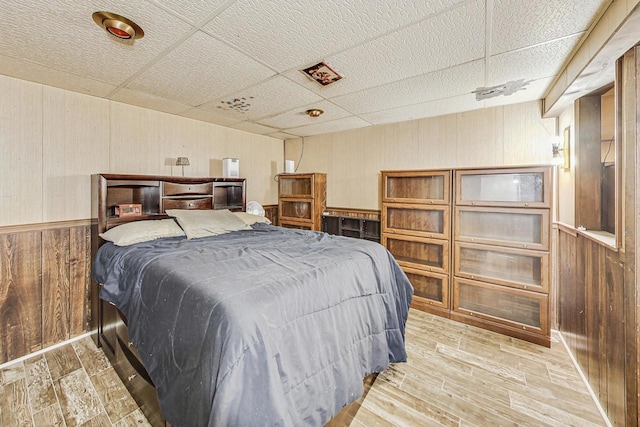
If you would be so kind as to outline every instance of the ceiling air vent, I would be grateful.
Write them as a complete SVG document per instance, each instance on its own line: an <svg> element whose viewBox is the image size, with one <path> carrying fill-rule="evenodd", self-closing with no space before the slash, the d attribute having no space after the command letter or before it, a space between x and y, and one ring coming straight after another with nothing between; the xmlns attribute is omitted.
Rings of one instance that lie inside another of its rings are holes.
<svg viewBox="0 0 640 427"><path fill-rule="evenodd" d="M333 83L343 78L331 68L324 62L320 62L307 68L300 70L303 73L309 78L323 86L326 86Z"/></svg>
<svg viewBox="0 0 640 427"><path fill-rule="evenodd" d="M520 90L525 90L525 86L529 84L529 82L525 82L522 78L521 80L507 82L507 83L490 87L480 87L473 91L476 95L476 100L479 101L495 97L502 95L508 96Z"/></svg>

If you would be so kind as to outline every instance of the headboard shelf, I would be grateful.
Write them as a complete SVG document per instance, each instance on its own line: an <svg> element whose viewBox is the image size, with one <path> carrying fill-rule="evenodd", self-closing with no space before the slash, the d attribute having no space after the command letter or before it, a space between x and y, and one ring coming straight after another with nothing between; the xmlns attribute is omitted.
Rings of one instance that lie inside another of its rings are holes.
<svg viewBox="0 0 640 427"><path fill-rule="evenodd" d="M226 209L243 212L246 208L246 180L242 178L196 177L182 177L151 175L109 174L96 174L94 178L93 190L97 193L93 198L98 217L98 232L103 232L118 225L133 221L156 219L163 219L169 217L164 213L168 209ZM140 214L131 216L117 215L115 209L121 205L141 205Z"/></svg>

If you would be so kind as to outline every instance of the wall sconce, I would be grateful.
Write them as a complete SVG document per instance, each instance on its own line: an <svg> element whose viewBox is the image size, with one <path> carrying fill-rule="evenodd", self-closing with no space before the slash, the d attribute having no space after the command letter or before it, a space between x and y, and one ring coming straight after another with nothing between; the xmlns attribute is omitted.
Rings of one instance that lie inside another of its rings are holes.
<svg viewBox="0 0 640 427"><path fill-rule="evenodd" d="M558 136L553 138L552 146L553 160L553 164L561 166L565 169L570 169L570 127L565 127L562 137Z"/></svg>
<svg viewBox="0 0 640 427"><path fill-rule="evenodd" d="M184 166L186 166L190 165L189 160L187 157L178 157L176 160L176 165L182 167L182 176L184 176Z"/></svg>

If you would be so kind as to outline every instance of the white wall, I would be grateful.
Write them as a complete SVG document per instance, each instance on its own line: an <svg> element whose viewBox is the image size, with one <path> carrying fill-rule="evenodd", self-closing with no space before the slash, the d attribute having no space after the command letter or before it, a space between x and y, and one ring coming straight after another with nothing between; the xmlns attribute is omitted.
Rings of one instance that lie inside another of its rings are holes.
<svg viewBox="0 0 640 427"><path fill-rule="evenodd" d="M377 126L305 138L302 160L298 163L302 146L301 139L285 141L285 158L295 160L299 172L326 172L328 183L328 206L349 208L380 209L380 170L455 168L518 165L550 164L552 158L551 139L556 129L556 118L542 119L540 102L529 102L386 125Z"/></svg>
<svg viewBox="0 0 640 427"><path fill-rule="evenodd" d="M0 226L91 218L91 175L97 173L116 173L181 175L181 168L171 165L177 156L187 156L192 165L185 167L185 176L222 176L222 157L236 157L240 158L240 174L247 179L247 198L265 204L277 204L277 185L273 179L275 172L283 170L283 141L194 120L102 99L0 75Z"/></svg>

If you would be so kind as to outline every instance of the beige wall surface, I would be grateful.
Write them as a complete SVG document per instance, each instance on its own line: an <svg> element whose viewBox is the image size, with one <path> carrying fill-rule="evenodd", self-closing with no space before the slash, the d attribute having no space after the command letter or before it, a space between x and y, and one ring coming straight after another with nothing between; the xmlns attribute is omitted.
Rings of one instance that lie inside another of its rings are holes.
<svg viewBox="0 0 640 427"><path fill-rule="evenodd" d="M385 125L376 126L304 138L304 149L302 153L303 140L299 139L285 141L285 158L295 161L298 172L327 172L327 204L332 207L380 209L380 170L455 168L518 165L548 164L552 161L551 140L556 131L556 118L542 119L540 102L530 102Z"/></svg>
<svg viewBox="0 0 640 427"><path fill-rule="evenodd" d="M575 226L575 152L575 118L573 105L560 114L558 121L559 132L562 136L564 131L569 126L570 142L570 146L569 150L570 156L570 169L565 169L559 166L557 174L557 192L556 209L557 221L561 222L565 224Z"/></svg>
<svg viewBox="0 0 640 427"><path fill-rule="evenodd" d="M97 173L116 173L181 175L181 169L173 165L177 156L187 156L192 165L185 167L185 176L222 176L222 158L235 157L240 158L240 175L247 178L247 199L266 204L277 204L277 184L272 177L283 168L283 142L278 139L258 135L55 88L0 75L0 222L0 226L91 218L91 175Z"/></svg>

